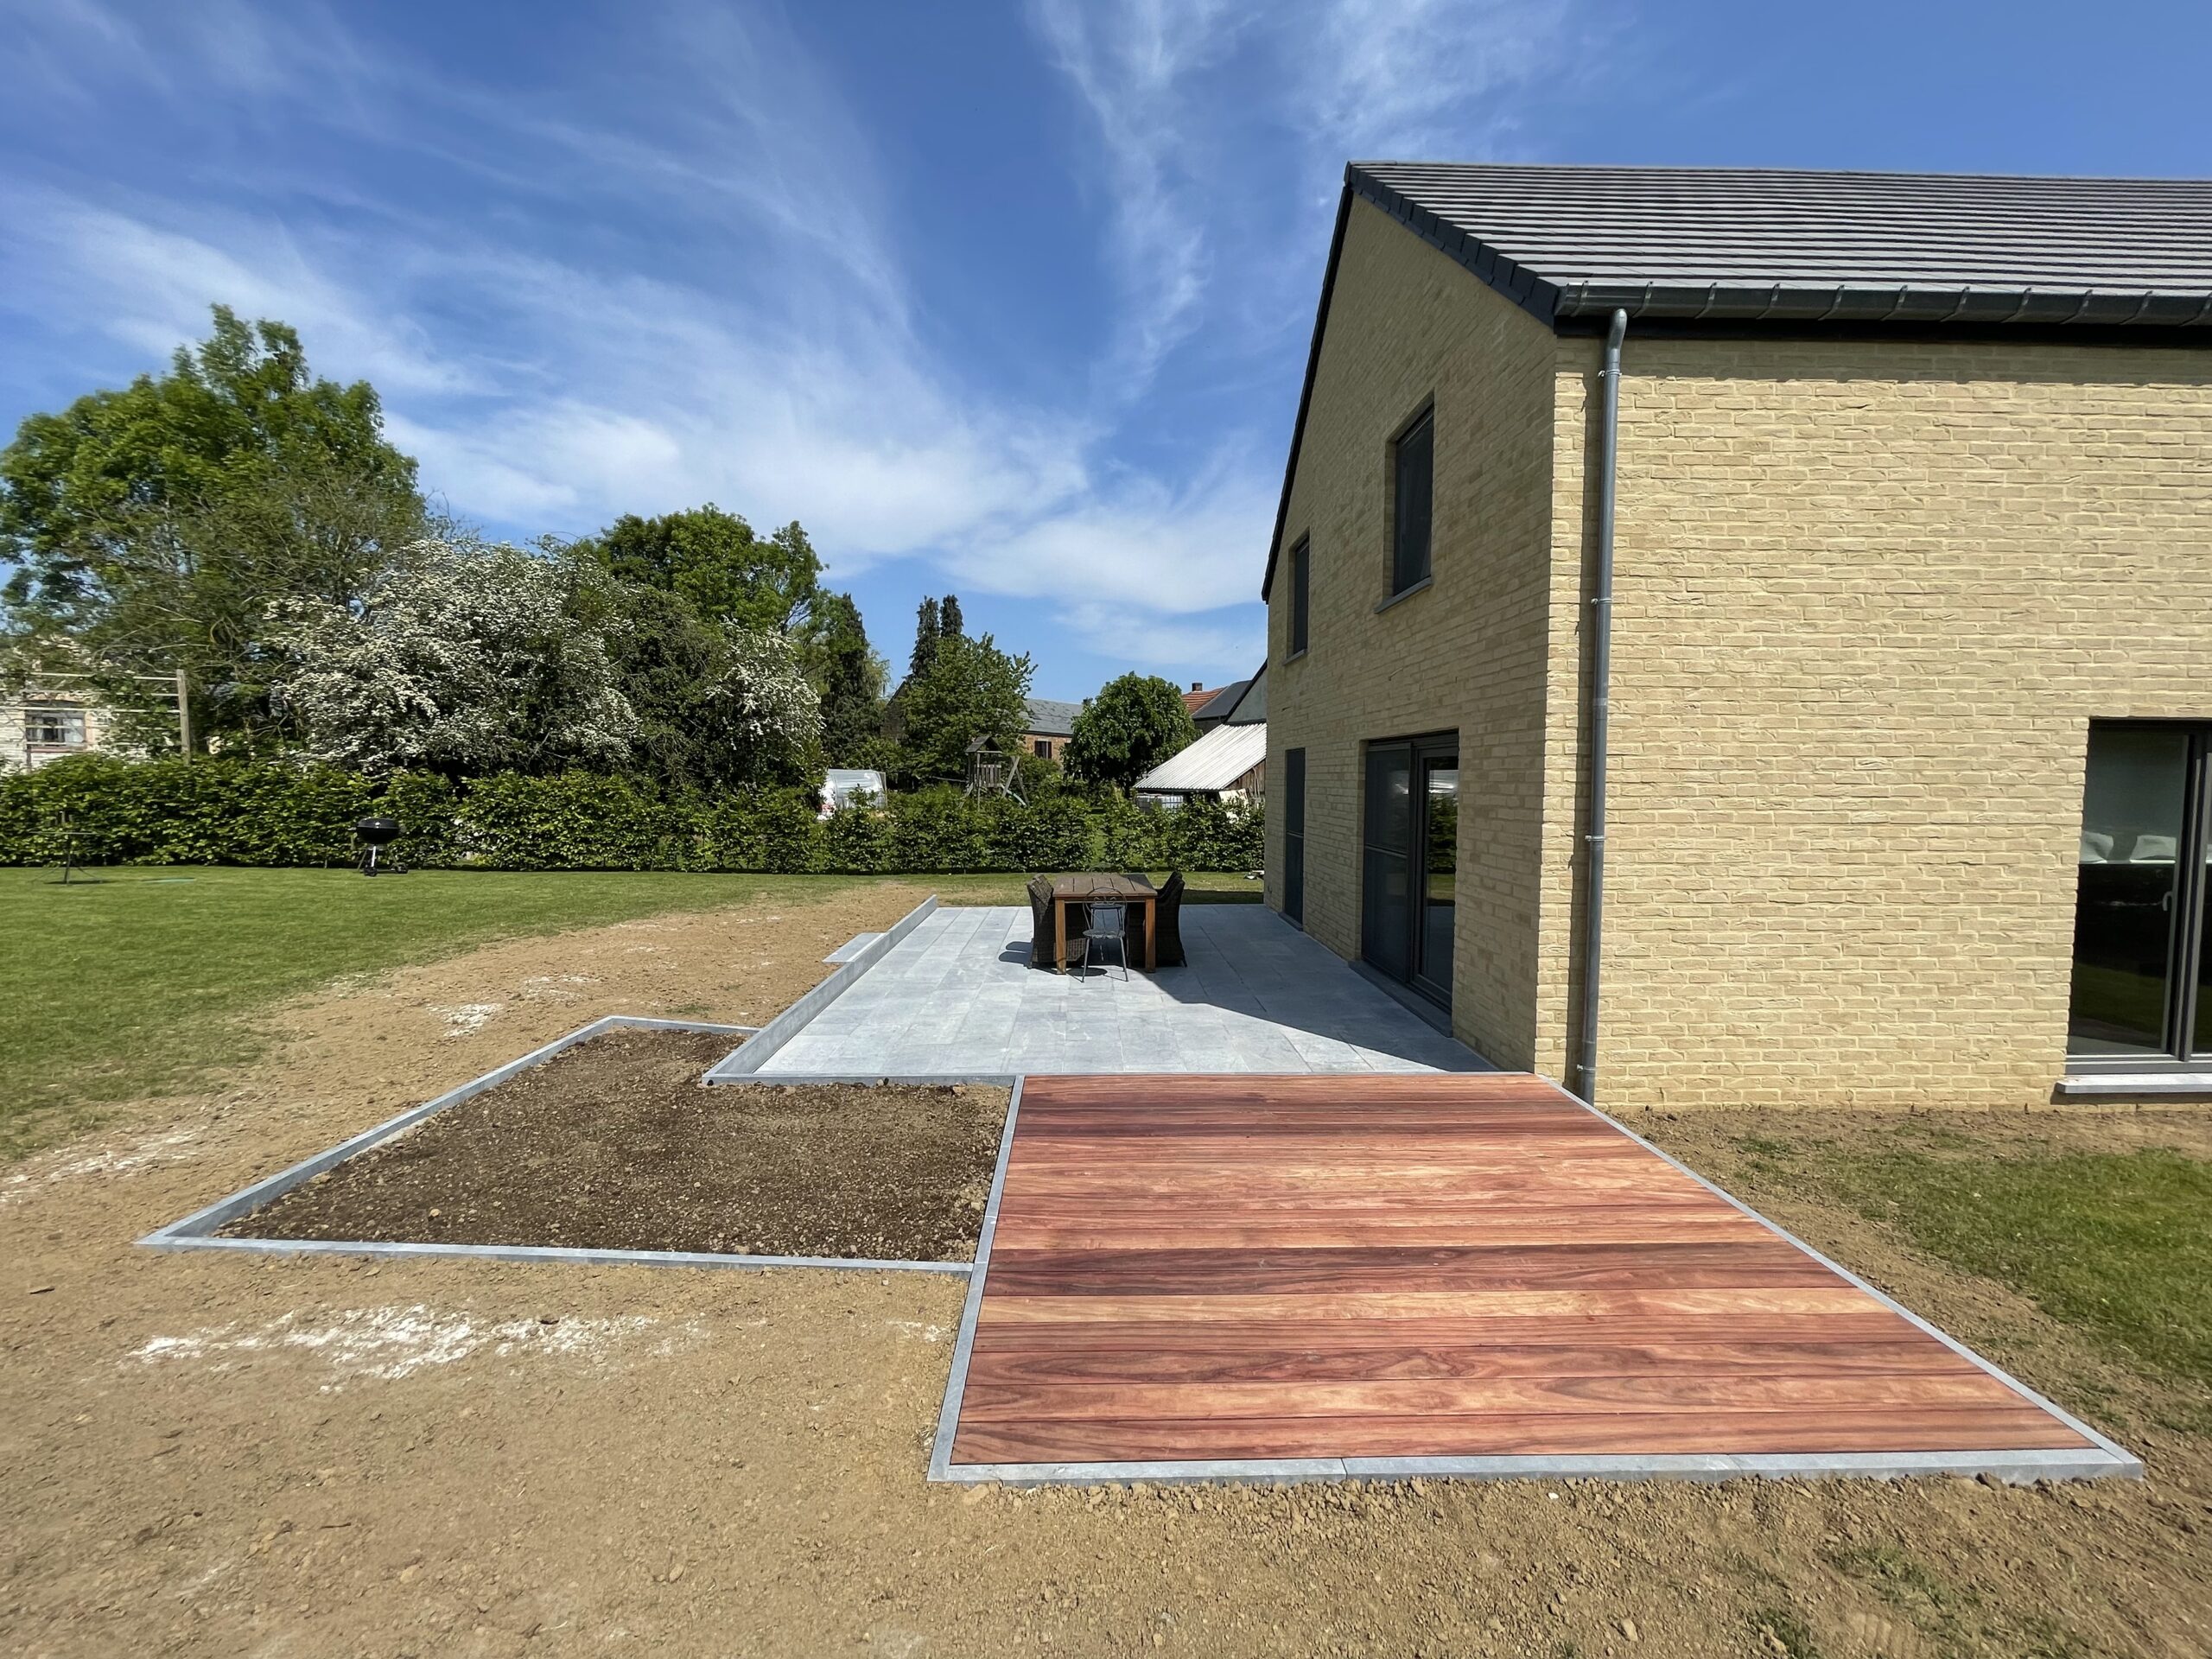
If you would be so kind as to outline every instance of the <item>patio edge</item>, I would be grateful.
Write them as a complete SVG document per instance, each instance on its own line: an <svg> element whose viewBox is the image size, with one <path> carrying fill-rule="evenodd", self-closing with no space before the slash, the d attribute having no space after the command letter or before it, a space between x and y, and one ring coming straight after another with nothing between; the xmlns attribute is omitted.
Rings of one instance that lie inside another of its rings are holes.
<svg viewBox="0 0 2212 1659"><path fill-rule="evenodd" d="M932 893L889 929L875 937L828 976L753 1033L746 1043L706 1071L703 1081L712 1084L749 1079L775 1053L940 906L938 896Z"/></svg>

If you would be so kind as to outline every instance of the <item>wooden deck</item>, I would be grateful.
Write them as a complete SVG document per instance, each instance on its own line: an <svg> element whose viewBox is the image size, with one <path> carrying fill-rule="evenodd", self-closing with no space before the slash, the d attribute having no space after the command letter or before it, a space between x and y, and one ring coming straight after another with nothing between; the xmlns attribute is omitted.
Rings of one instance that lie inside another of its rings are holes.
<svg viewBox="0 0 2212 1659"><path fill-rule="evenodd" d="M1026 1081L956 1364L934 1471L942 1478L1107 1478L1146 1473L1391 1473L1394 1459L1444 1472L1727 1472L1993 1468L2013 1476L2133 1471L2121 1454L1549 1084L1522 1074L1452 1076L1033 1077Z"/></svg>

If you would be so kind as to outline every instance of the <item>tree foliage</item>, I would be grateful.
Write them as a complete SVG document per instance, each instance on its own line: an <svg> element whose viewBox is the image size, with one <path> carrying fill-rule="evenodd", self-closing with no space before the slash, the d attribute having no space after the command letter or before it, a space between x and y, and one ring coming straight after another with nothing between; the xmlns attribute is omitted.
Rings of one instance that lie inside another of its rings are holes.
<svg viewBox="0 0 2212 1659"><path fill-rule="evenodd" d="M210 338L176 353L168 373L81 397L60 413L30 416L0 458L0 558L17 567L4 592L9 632L22 639L67 637L78 656L119 691L130 675L187 671L194 690L194 728L232 747L267 747L289 734L270 702L264 618L271 601L310 599L344 607L359 601L397 550L424 534L426 516L412 461L385 440L378 395L365 381L345 386L311 376L297 333L278 321L248 322L217 306ZM161 720L143 737L158 741L169 728Z"/></svg>
<svg viewBox="0 0 2212 1659"><path fill-rule="evenodd" d="M378 578L355 607L316 598L279 601L272 608L271 643L283 658L275 694L300 722L311 758L374 775L411 767L457 778L506 767L527 772L627 760L637 715L619 690L602 634L587 618L610 607L605 571L585 559L538 556L509 545L426 539Z"/></svg>
<svg viewBox="0 0 2212 1659"><path fill-rule="evenodd" d="M960 637L964 635L964 621L960 601L957 594L948 594L939 601L939 632L942 637Z"/></svg>
<svg viewBox="0 0 2212 1659"><path fill-rule="evenodd" d="M749 632L792 633L802 629L820 593L821 563L802 526L795 520L763 539L743 518L711 505L652 518L625 514L606 530L577 543L621 581L665 589L684 597L707 621L729 623Z"/></svg>
<svg viewBox="0 0 2212 1659"><path fill-rule="evenodd" d="M1066 771L1077 779L1127 788L1155 766L1197 739L1197 727L1174 684L1159 677L1129 673L1108 683L1076 717L1063 757Z"/></svg>
<svg viewBox="0 0 2212 1659"><path fill-rule="evenodd" d="M627 768L666 788L709 788L734 785L795 782L813 770L820 745L819 697L800 667L794 646L780 634L749 632L706 620L679 594L638 584L617 583L613 594L614 618L607 632L619 690L636 715Z"/></svg>
<svg viewBox="0 0 2212 1659"><path fill-rule="evenodd" d="M932 662L924 672L910 680L900 695L904 718L903 745L908 774L923 782L953 782L964 779L969 747L977 740L1010 750L1024 727L1033 665L1028 655L1011 656L999 650L990 634L976 639L949 635L940 639Z"/></svg>
<svg viewBox="0 0 2212 1659"><path fill-rule="evenodd" d="M849 593L827 594L816 604L804 653L810 678L820 697L823 752L830 766L862 765L853 757L868 750L880 738L888 665L870 646L858 607Z"/></svg>
<svg viewBox="0 0 2212 1659"><path fill-rule="evenodd" d="M925 597L918 606L916 633L908 666L908 680L918 679L926 674L935 661L942 632L939 602L935 597Z"/></svg>

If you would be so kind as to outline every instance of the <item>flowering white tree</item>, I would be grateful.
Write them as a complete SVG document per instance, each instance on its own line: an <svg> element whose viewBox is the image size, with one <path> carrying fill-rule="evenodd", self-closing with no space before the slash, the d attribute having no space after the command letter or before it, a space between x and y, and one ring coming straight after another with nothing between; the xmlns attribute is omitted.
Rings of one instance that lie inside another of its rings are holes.
<svg viewBox="0 0 2212 1659"><path fill-rule="evenodd" d="M734 758L731 773L753 781L766 781L811 766L819 749L823 725L818 695L802 669L794 642L781 633L748 632L725 625L718 667L703 690L702 713L707 714L709 741L726 746Z"/></svg>
<svg viewBox="0 0 2212 1659"><path fill-rule="evenodd" d="M271 642L284 660L274 683L276 698L305 733L307 751L319 760L373 774L418 767L458 776L502 769L542 772L572 764L619 765L628 760L637 718L617 685L604 639L590 619L605 611L606 574L591 562L454 537L418 541L350 607L319 599L283 601L270 607Z"/></svg>

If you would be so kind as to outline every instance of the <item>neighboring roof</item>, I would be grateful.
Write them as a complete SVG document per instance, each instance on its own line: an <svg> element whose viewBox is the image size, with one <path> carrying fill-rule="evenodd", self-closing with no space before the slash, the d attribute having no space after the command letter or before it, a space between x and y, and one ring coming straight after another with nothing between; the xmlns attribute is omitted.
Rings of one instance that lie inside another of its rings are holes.
<svg viewBox="0 0 2212 1659"><path fill-rule="evenodd" d="M1262 594L1271 588L1352 199L1363 198L1557 332L1596 332L1614 310L1667 331L1871 328L1934 334L2106 327L2154 340L2174 329L2212 331L2212 181L1409 162L1353 162L1346 168Z"/></svg>
<svg viewBox="0 0 2212 1659"><path fill-rule="evenodd" d="M1372 162L1348 168L1347 183L1550 326L1626 309L1632 319L2212 327L2212 181Z"/></svg>
<svg viewBox="0 0 2212 1659"><path fill-rule="evenodd" d="M1202 792L1229 789L1266 759L1266 728L1264 724L1224 724L1211 730L1135 782L1135 791L1160 793Z"/></svg>
<svg viewBox="0 0 2212 1659"><path fill-rule="evenodd" d="M1219 688L1198 687L1179 694L1187 711L1195 718L1203 708L1218 694Z"/></svg>
<svg viewBox="0 0 2212 1659"><path fill-rule="evenodd" d="M1084 706L1079 702L1031 698L1026 700L1026 723L1023 729L1026 733L1044 736L1065 736L1071 734L1073 722Z"/></svg>
<svg viewBox="0 0 2212 1659"><path fill-rule="evenodd" d="M1244 683L1244 690L1236 702L1226 710L1224 716L1227 723L1236 725L1263 724L1266 718L1266 671L1263 665L1252 677Z"/></svg>
<svg viewBox="0 0 2212 1659"><path fill-rule="evenodd" d="M1194 719L1225 719L1249 683L1249 679L1237 681L1203 694L1185 694L1185 702ZM1196 705L1192 706L1194 696L1198 699Z"/></svg>

